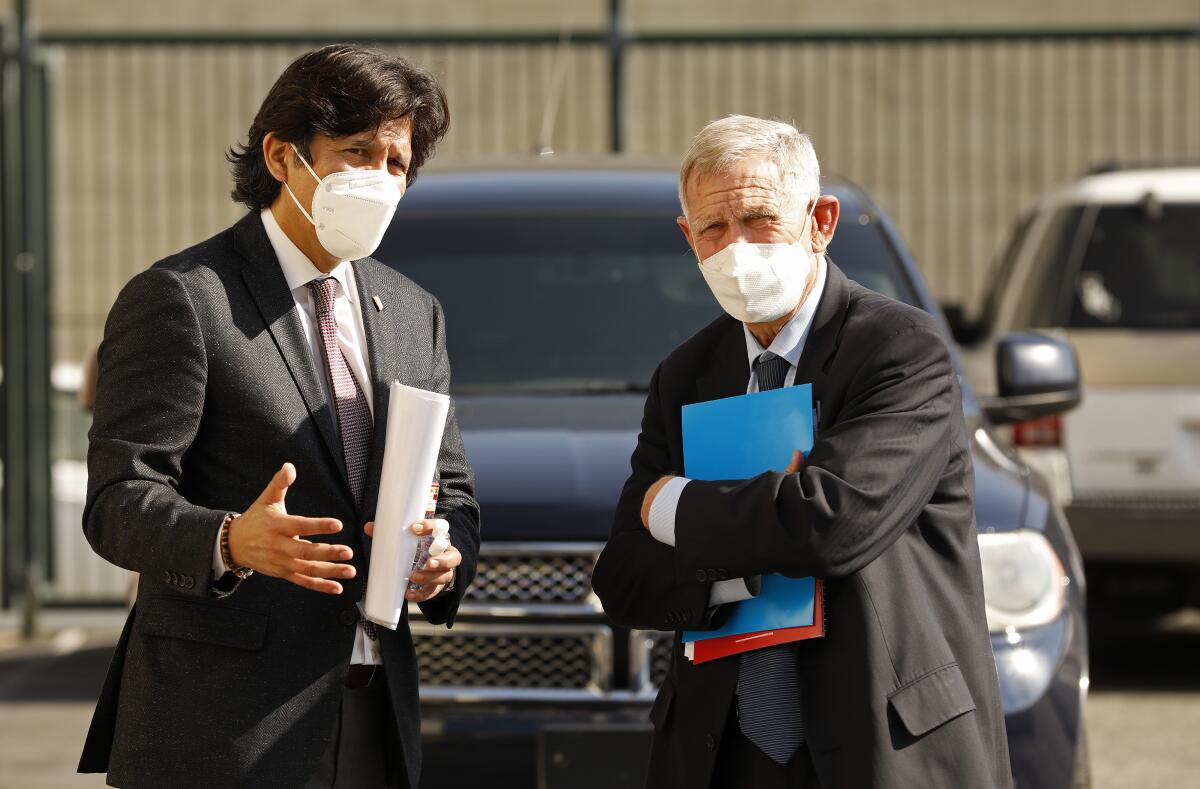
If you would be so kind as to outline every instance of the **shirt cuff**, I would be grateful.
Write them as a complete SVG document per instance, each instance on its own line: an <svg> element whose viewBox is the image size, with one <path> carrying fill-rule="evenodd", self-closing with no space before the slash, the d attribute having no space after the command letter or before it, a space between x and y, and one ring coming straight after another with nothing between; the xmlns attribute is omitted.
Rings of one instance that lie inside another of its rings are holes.
<svg viewBox="0 0 1200 789"><path fill-rule="evenodd" d="M715 582L710 590L709 606L712 607L728 603L740 602L757 596L760 586L760 576L755 576L751 578L738 578Z"/></svg>
<svg viewBox="0 0 1200 789"><path fill-rule="evenodd" d="M212 560L213 577L214 582L218 580L228 571L222 558L220 544L221 530L218 530L216 539L214 545Z"/></svg>
<svg viewBox="0 0 1200 789"><path fill-rule="evenodd" d="M675 547L675 518L679 500L683 490L690 480L682 477L675 477L666 483L658 492L651 506L649 516L649 530L652 536L660 542Z"/></svg>

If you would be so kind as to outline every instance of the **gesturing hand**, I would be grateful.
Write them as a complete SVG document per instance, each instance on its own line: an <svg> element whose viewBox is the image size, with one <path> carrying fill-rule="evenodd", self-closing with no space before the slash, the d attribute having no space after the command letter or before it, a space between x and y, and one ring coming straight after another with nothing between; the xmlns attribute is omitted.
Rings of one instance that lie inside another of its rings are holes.
<svg viewBox="0 0 1200 789"><path fill-rule="evenodd" d="M233 520L229 527L229 549L234 563L318 592L340 594L343 588L334 578L349 579L355 576L355 567L344 563L353 557L352 549L346 545L317 543L306 540L306 536L338 533L342 527L341 521L331 518L314 518L289 515L284 504L287 490L296 480L297 473L293 464L285 462L258 498L245 513Z"/></svg>

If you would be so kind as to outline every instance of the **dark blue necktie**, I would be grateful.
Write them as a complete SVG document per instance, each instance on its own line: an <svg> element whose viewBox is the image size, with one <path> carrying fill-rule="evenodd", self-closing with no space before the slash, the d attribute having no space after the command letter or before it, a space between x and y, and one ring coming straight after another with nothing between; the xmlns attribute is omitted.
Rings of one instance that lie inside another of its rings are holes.
<svg viewBox="0 0 1200 789"><path fill-rule="evenodd" d="M794 644L782 644L740 654L737 694L737 708L740 726L745 737L777 763L786 765L804 740L804 728L800 703L800 692ZM755 363L759 391L782 388L791 364L784 358L764 353Z"/></svg>

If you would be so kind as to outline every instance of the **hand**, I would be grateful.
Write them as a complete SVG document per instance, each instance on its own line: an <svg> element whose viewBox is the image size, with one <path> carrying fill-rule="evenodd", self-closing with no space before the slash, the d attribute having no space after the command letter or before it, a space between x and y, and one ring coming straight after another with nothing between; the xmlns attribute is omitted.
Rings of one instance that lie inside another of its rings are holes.
<svg viewBox="0 0 1200 789"><path fill-rule="evenodd" d="M648 530L650 527L649 520L651 508L654 500L663 487L675 477L669 476L664 476L652 484L644 496L641 511L641 518L643 526Z"/></svg>
<svg viewBox="0 0 1200 789"><path fill-rule="evenodd" d="M313 518L290 515L286 512L285 499L289 487L295 482L297 474L294 464L285 463L247 511L232 521L229 527L229 550L234 563L270 576L277 577L311 590L335 595L342 593L342 585L335 580L355 577L355 567L344 563L353 557L352 549L347 545L315 543L302 538L308 536L339 533L342 527L341 521L331 518Z"/></svg>
<svg viewBox="0 0 1200 789"><path fill-rule="evenodd" d="M410 590L406 592L406 599L413 602L423 602L439 595L444 587L452 582L455 576L455 568L462 563L462 554L452 545L439 555L430 557L424 570L413 571L409 582L422 586L420 590ZM434 528L434 520L422 520L414 523L411 527L414 534L418 536L432 535ZM364 528L366 536L373 536L374 522L368 522Z"/></svg>
<svg viewBox="0 0 1200 789"><path fill-rule="evenodd" d="M798 473L803 467L805 460L803 453L799 450L794 450L791 461L783 473L786 474Z"/></svg>

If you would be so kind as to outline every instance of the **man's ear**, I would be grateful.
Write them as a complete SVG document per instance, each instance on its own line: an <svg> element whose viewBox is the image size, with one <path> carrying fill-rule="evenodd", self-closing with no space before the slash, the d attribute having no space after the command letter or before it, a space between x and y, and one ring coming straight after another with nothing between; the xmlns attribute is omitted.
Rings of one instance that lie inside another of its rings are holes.
<svg viewBox="0 0 1200 789"><path fill-rule="evenodd" d="M813 215L812 241L814 248L822 252L826 250L834 235L840 213L840 204L837 198L831 195L821 195L817 200Z"/></svg>
<svg viewBox="0 0 1200 789"><path fill-rule="evenodd" d="M695 256L697 254L690 230L690 226L686 217L681 215L682 216L677 217L677 225L681 230L694 254Z"/></svg>
<svg viewBox="0 0 1200 789"><path fill-rule="evenodd" d="M265 135L262 145L262 151L265 163L272 176L279 182L286 182L288 174L287 158L291 153L291 146L276 136L272 131Z"/></svg>

